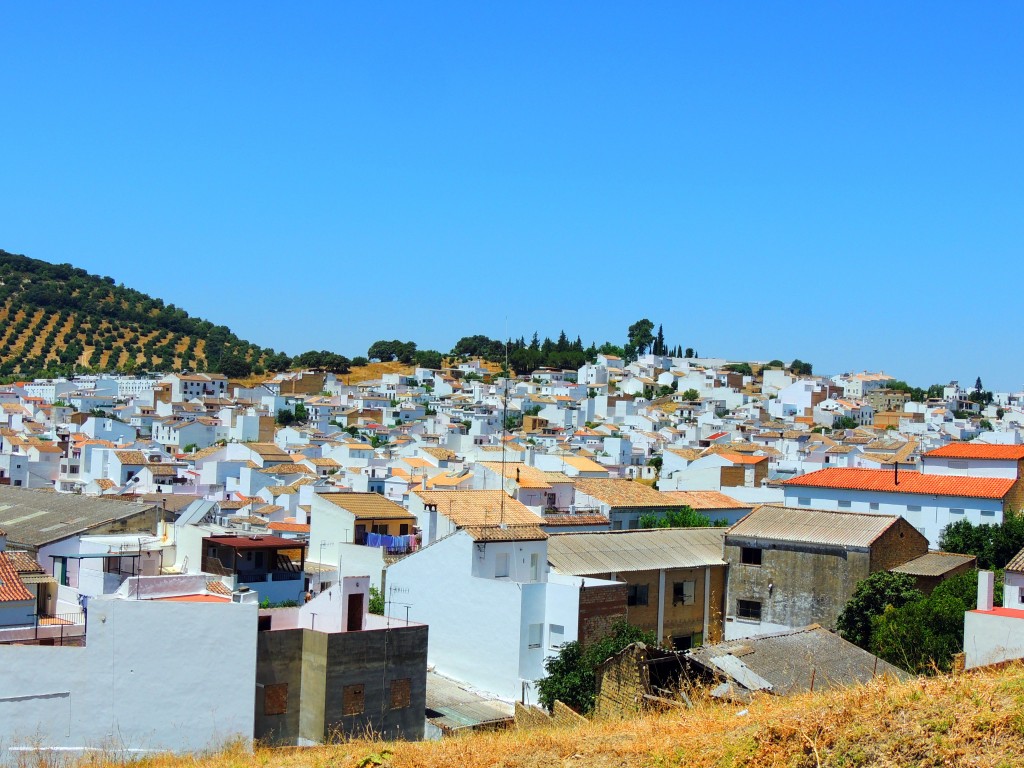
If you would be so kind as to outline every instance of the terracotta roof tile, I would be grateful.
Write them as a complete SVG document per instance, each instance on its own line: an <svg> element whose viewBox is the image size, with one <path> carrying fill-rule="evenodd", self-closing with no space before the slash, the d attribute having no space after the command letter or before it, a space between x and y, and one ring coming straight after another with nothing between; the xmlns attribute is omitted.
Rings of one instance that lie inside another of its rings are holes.
<svg viewBox="0 0 1024 768"><path fill-rule="evenodd" d="M1007 478L989 478L923 474L915 472L900 472L898 486L894 481L894 472L886 470L855 468L827 468L784 481L783 486L828 488L961 497L1001 499L1005 497L1015 481Z"/></svg>
<svg viewBox="0 0 1024 768"><path fill-rule="evenodd" d="M14 564L5 552L0 552L0 603L32 600L33 596L26 588L18 574Z"/></svg>
<svg viewBox="0 0 1024 768"><path fill-rule="evenodd" d="M926 453L922 457L1004 460L1020 461L1024 459L1024 445L993 445L977 443L952 443Z"/></svg>
<svg viewBox="0 0 1024 768"><path fill-rule="evenodd" d="M508 526L523 525L541 525L542 519L520 502L510 497L500 489L492 490L417 490L413 492L422 499L424 504L437 504L438 513L446 517L459 527L485 527L498 524L503 520Z"/></svg>

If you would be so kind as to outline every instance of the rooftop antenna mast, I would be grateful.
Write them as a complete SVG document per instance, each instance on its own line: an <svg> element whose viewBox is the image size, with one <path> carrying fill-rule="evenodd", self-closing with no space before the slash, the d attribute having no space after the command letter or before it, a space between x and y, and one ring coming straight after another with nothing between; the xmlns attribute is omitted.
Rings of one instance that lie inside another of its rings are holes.
<svg viewBox="0 0 1024 768"><path fill-rule="evenodd" d="M505 346L504 369L502 395L503 409L502 407L501 444L502 449L501 456L501 483L502 493L500 499L499 525L504 527L505 521L504 517L506 490L506 448L507 426L508 394L508 379L510 374L509 363L509 356L508 319L506 314L505 323L505 333L506 337Z"/></svg>

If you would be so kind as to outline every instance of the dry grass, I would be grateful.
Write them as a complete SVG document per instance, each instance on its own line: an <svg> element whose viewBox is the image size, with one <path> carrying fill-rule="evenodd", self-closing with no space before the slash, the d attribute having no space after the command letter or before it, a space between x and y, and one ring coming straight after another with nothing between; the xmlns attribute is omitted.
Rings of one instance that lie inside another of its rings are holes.
<svg viewBox="0 0 1024 768"><path fill-rule="evenodd" d="M340 768L375 765L390 768L516 768L646 766L724 767L801 766L975 766L1010 767L1024 764L1024 667L1018 664L998 670L893 684L880 680L866 686L787 699L764 696L745 708L708 702L698 704L694 711L647 715L633 720L596 722L576 729L547 729L468 734L439 742L397 743L357 740L334 746L299 749L256 749L252 755L239 745L205 756L147 758L136 764L151 768L189 765L198 768L240 768L245 765L272 768ZM112 759L91 760L84 764L105 768L124 764Z"/></svg>

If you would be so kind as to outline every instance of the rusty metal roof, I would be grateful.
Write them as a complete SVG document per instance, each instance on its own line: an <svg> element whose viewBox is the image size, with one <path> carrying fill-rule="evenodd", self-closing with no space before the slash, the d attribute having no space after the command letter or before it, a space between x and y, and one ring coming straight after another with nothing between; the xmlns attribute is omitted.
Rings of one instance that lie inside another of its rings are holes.
<svg viewBox="0 0 1024 768"><path fill-rule="evenodd" d="M899 519L896 515L882 515L796 508L773 505L761 505L729 529L726 539L740 538L866 548Z"/></svg>
<svg viewBox="0 0 1024 768"><path fill-rule="evenodd" d="M723 538L727 528L668 528L666 529L556 533L550 533L548 543L548 560L555 569L566 575L582 575L723 565Z"/></svg>

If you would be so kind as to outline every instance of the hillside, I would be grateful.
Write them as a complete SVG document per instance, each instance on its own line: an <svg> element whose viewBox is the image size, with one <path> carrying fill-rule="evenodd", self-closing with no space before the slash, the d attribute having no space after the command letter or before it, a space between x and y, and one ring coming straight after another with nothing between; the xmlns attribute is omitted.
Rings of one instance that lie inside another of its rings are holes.
<svg viewBox="0 0 1024 768"><path fill-rule="evenodd" d="M866 686L789 698L761 697L745 708L708 702L698 704L694 710L647 716L635 720L592 723L573 729L542 728L537 730L476 733L439 742L385 744L362 739L331 747L274 750L259 748L252 757L238 747L189 759L168 756L133 761L131 765L169 768L186 763L203 768L233 768L240 765L270 765L279 768L367 767L420 768L478 767L537 768L548 766L579 766L583 768L610 768L614 766L681 766L686 768L737 766L1018 766L1024 758L1024 666L1017 664L999 670L919 679L898 685L879 679ZM116 758L88 764L121 765Z"/></svg>
<svg viewBox="0 0 1024 768"><path fill-rule="evenodd" d="M0 376L30 376L88 370L211 370L239 376L256 367L277 367L288 358L237 337L230 329L190 316L183 310L135 290L116 284L112 278L96 276L67 264L57 265L0 250Z"/></svg>

